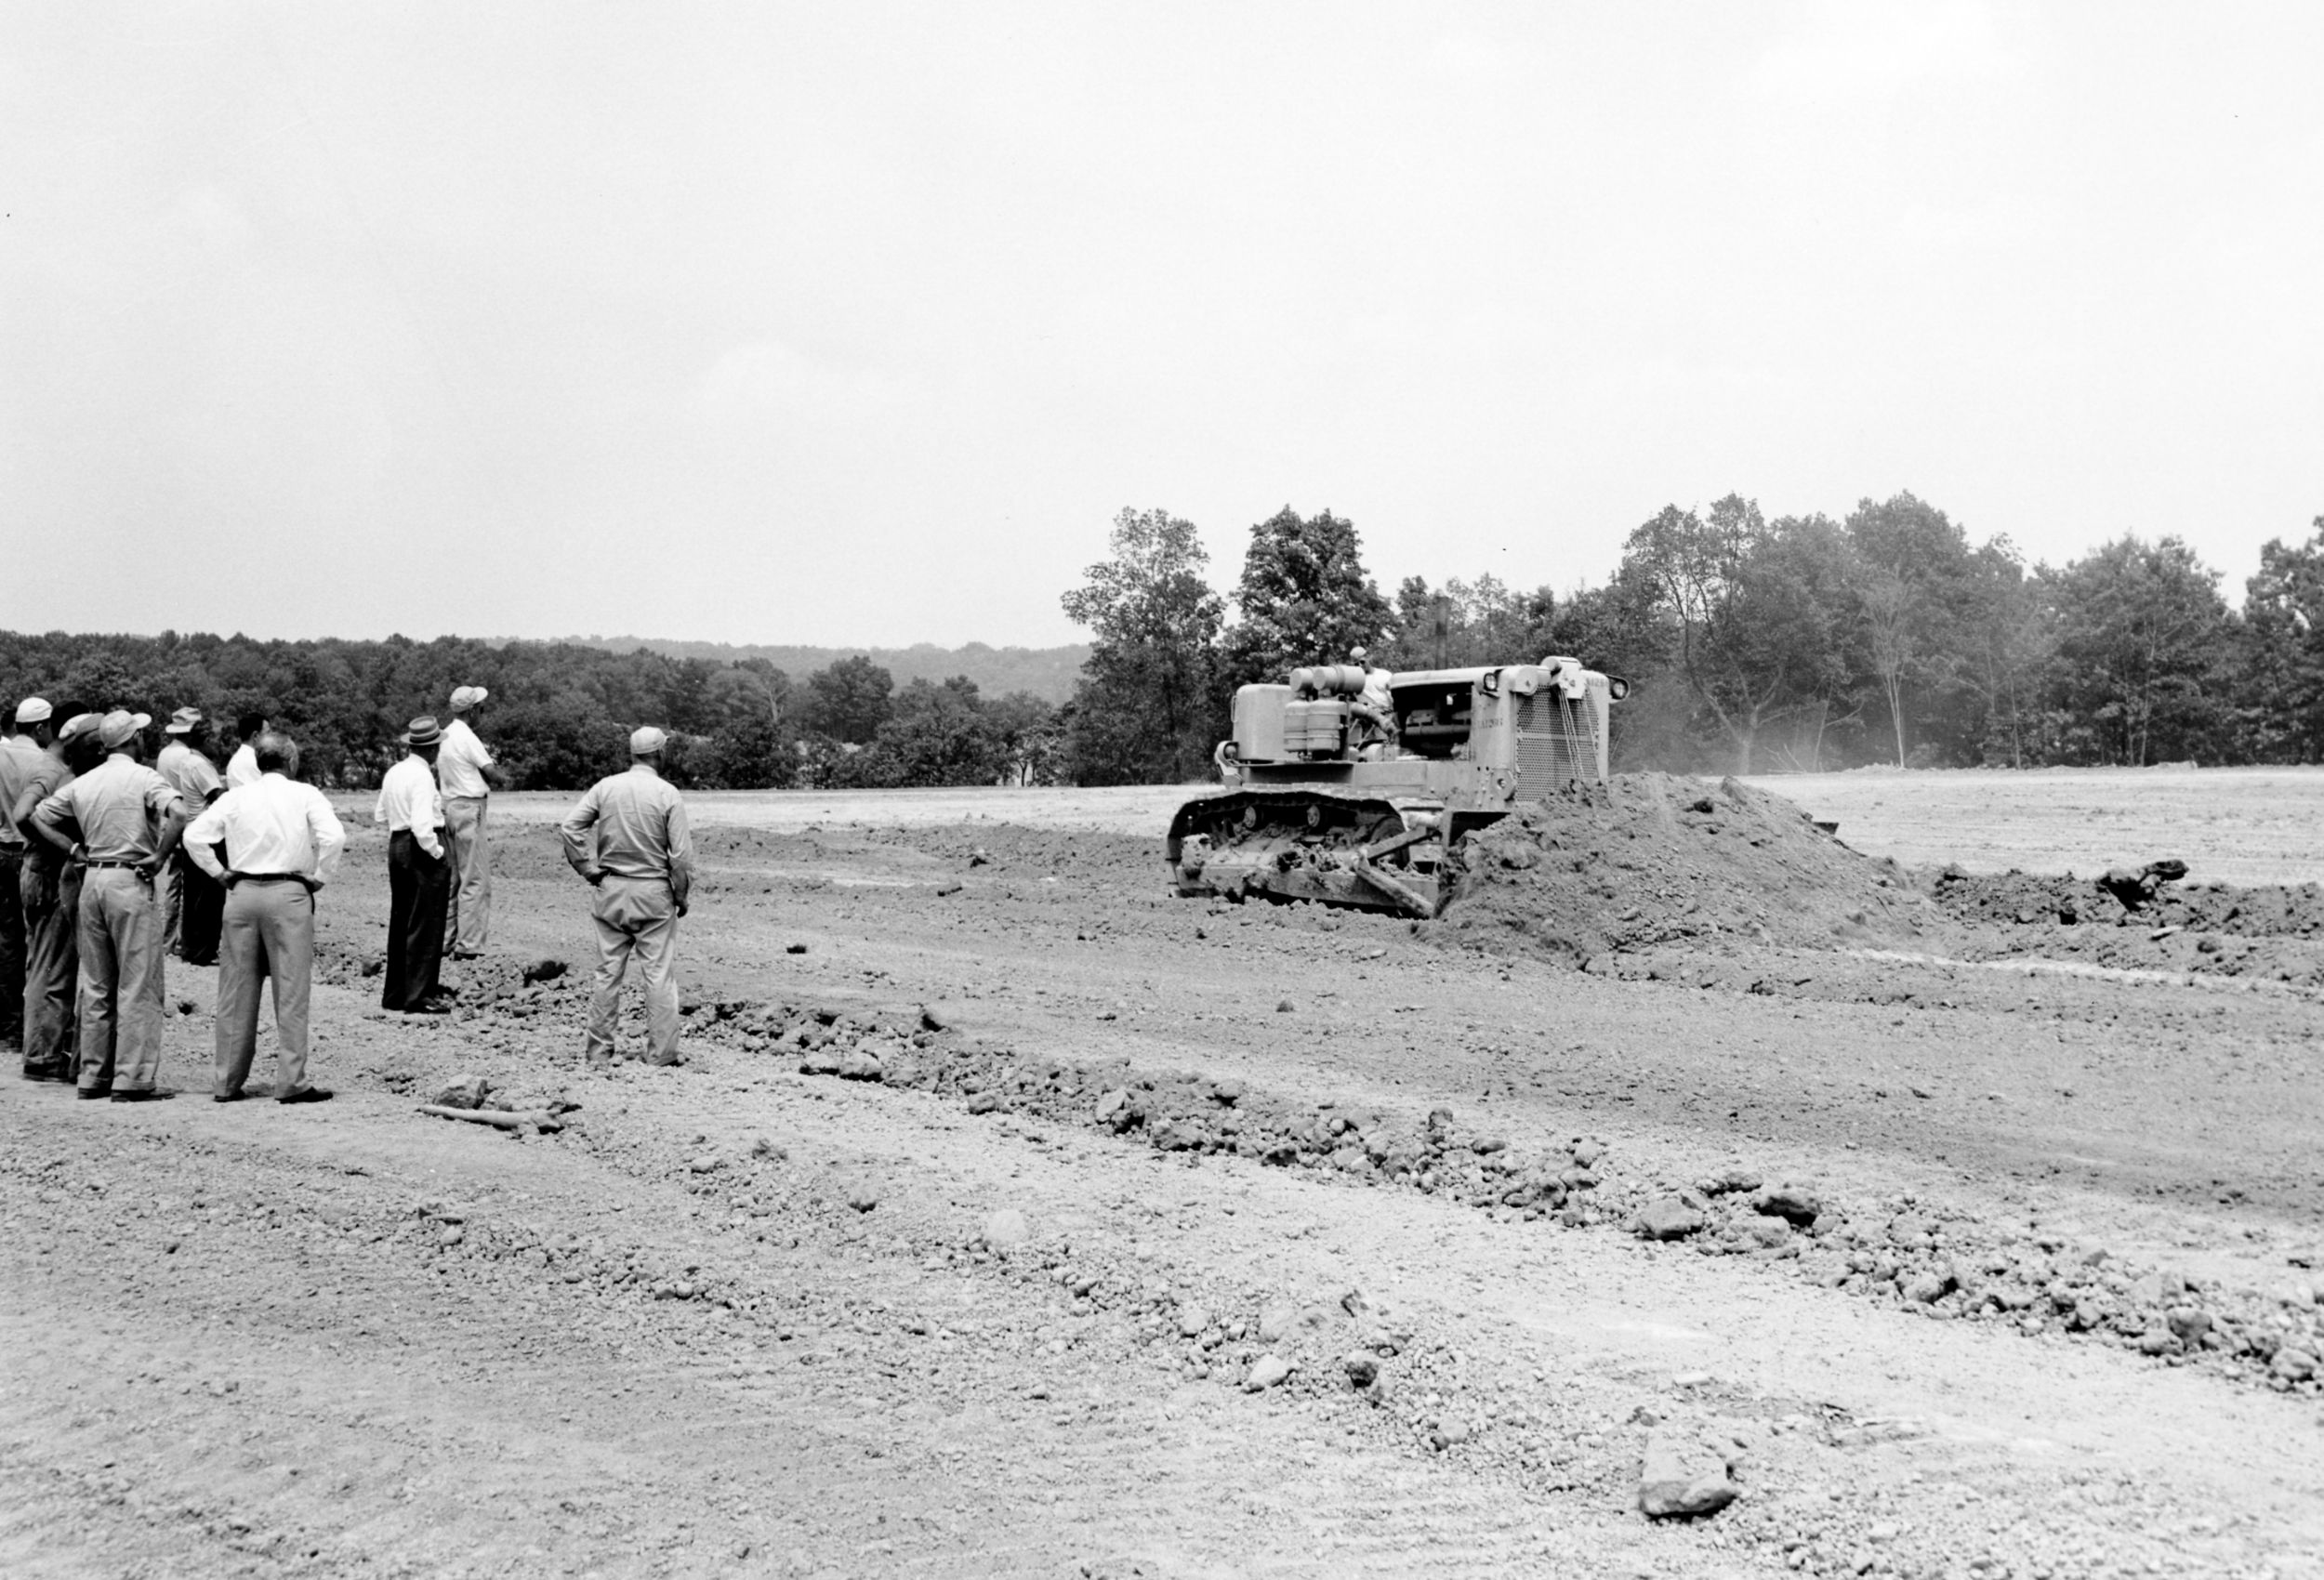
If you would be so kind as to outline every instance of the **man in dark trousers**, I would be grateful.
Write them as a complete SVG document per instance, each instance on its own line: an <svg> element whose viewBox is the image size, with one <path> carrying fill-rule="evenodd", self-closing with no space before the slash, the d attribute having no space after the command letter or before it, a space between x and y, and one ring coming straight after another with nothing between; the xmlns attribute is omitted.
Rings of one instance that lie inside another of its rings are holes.
<svg viewBox="0 0 2324 1580"><path fill-rule="evenodd" d="M78 915L85 869L31 830L32 812L43 800L102 760L95 731L100 716L71 710L48 744L46 763L34 770L7 813L29 837L19 889L27 932L27 964L24 993L23 1074L27 1080L72 1084L77 1072Z"/></svg>
<svg viewBox="0 0 2324 1580"><path fill-rule="evenodd" d="M57 761L48 750L55 733L52 704L38 696L21 699L15 710L15 734L0 737L0 1047L20 1047L28 941L24 904L20 897L21 876L29 860L28 840L35 837L19 828L12 810L36 775Z"/></svg>
<svg viewBox="0 0 2324 1580"><path fill-rule="evenodd" d="M442 734L433 715L415 718L401 742L408 751L385 775L373 819L390 831L390 914L382 1004L387 1009L421 1014L443 1014L451 1007L440 981L451 869L442 836L442 810L433 768Z"/></svg>
<svg viewBox="0 0 2324 1580"><path fill-rule="evenodd" d="M190 965L215 965L225 893L192 860L182 845L165 876L165 946ZM226 785L206 753L206 719L198 707L179 707L162 730L166 739L152 766L196 814L221 796Z"/></svg>

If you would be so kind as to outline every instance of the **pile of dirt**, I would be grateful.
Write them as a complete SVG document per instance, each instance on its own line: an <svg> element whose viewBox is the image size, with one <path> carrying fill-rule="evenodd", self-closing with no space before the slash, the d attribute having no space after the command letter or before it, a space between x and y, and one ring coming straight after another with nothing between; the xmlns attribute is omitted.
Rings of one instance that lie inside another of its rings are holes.
<svg viewBox="0 0 2324 1580"><path fill-rule="evenodd" d="M2133 882L2140 873L2120 868L2095 877L2021 873L1980 876L1948 865L1930 882L1933 900L1974 939L1967 953L1974 958L2033 957L2083 962L2112 968L2169 971L2269 981L2307 989L2324 988L2324 888L2315 884L2240 887L2219 883ZM2146 874L2158 867L2185 869L2173 862L2150 863Z"/></svg>
<svg viewBox="0 0 2324 1580"><path fill-rule="evenodd" d="M1578 786L1525 808L1465 842L1448 905L1431 930L1441 940L1490 950L1550 955L1583 965L1605 955L1689 940L1697 949L1721 939L1810 949L1844 945L1932 950L1950 942L1948 920L1893 860L1869 858L1846 847L1791 802L1727 778L1709 789L1702 782L1661 773L1618 775L1607 786Z"/></svg>

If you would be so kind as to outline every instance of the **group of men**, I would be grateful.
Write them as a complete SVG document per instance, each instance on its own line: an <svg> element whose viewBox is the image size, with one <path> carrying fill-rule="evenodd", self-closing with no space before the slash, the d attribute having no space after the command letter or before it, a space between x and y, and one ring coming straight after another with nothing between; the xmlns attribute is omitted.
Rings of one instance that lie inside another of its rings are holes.
<svg viewBox="0 0 2324 1580"><path fill-rule="evenodd" d="M212 1097L218 1103L243 1100L254 1059L262 985L272 983L278 1045L275 1100L313 1104L333 1095L306 1080L315 899L337 868L346 833L323 793L297 779L297 746L257 717L240 720L241 744L222 776L205 753L205 723L198 709L180 708L163 728L166 743L151 767L145 760L150 716L123 709L59 718L44 698L19 703L14 734L0 738L0 1041L20 1045L25 1079L74 1084L82 1099L138 1103L175 1095L160 1086L164 949L219 968ZM487 798L507 778L465 718L488 697L483 687L459 687L450 697L451 723L416 718L400 740L405 755L387 772L373 816L390 834L390 924L383 1006L406 1012L440 1013L450 1007L440 963L482 955L491 924ZM693 859L683 803L660 773L667 736L650 726L632 733L630 771L603 779L585 796L560 829L567 862L592 886L600 955L585 1047L591 1063L611 1062L619 991L633 957L644 980L651 1061L676 1063L679 1012L674 964L677 919L687 914Z"/></svg>

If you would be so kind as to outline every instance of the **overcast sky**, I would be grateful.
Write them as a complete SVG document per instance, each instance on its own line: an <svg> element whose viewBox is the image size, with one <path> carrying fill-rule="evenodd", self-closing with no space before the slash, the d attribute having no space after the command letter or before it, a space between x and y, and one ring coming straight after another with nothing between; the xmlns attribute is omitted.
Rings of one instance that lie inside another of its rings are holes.
<svg viewBox="0 0 2324 1580"><path fill-rule="evenodd" d="M1353 517L1380 582L1493 573L1520 586L1604 579L1628 532L1660 507L1743 492L1774 516L1909 491L2053 562L2125 532L2189 537L2238 598L2265 538L2303 538L2324 506L2324 5L98 5L7 7L0 61L0 627L363 636L634 634L755 642L1050 644L1080 637L1057 606L1126 505L1195 520L1230 586L1251 525L1284 505Z"/></svg>

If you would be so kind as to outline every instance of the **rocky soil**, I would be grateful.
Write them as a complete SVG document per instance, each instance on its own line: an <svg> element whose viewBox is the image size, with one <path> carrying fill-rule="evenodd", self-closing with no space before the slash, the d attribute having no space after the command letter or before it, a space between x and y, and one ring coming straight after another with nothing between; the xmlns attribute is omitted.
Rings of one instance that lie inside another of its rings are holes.
<svg viewBox="0 0 2324 1580"><path fill-rule="evenodd" d="M186 1099L132 1110L33 1086L0 1089L0 1197L12 1214L0 1311L19 1363L0 1375L0 1566L22 1574L1857 1574L2021 1576L2324 1573L2317 1002L2296 969L2315 897L2172 885L2128 908L2095 881L1914 874L1863 857L1748 786L1668 782L1638 805L1554 809L1486 842L1466 901L1437 924L1167 899L1155 841L1064 828L710 825L686 940L687 1064L581 1068L587 897L537 827L503 832L496 937L448 1020L390 1016L375 1007L385 875L368 834L324 902L316 1073L341 1099L310 1109L202 1101L211 973L172 967L168 1077ZM2264 973L2241 947L2162 952L2189 933L2282 951Z"/></svg>

